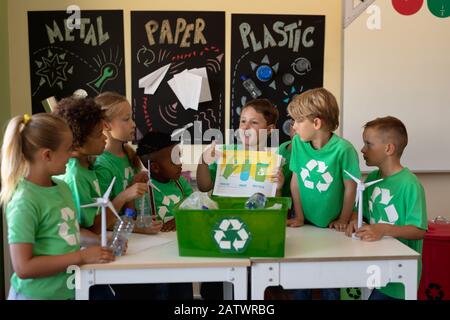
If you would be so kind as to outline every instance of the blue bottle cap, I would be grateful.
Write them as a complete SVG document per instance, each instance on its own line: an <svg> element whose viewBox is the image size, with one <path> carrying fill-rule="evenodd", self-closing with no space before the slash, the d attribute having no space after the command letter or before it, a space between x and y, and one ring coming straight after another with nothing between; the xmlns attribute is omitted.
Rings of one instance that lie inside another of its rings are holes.
<svg viewBox="0 0 450 320"><path fill-rule="evenodd" d="M256 73L257 79L263 82L269 81L272 77L273 75L273 71L271 67L266 65L261 65L257 68Z"/></svg>
<svg viewBox="0 0 450 320"><path fill-rule="evenodd" d="M125 211L125 215L128 217L132 217L134 218L136 214L136 211L134 209L130 208L126 208Z"/></svg>

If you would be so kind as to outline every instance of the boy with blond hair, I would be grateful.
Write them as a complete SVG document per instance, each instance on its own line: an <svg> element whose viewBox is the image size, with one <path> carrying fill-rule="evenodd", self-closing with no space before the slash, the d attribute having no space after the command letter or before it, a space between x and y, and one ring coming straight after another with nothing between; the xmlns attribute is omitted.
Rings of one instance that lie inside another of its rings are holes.
<svg viewBox="0 0 450 320"><path fill-rule="evenodd" d="M346 170L356 177L360 177L359 163L356 150L349 142L333 133L339 125L339 110L336 99L330 92L323 88L319 88L307 91L295 97L288 106L288 112L294 120L294 129L297 135L293 138L290 168L293 173L291 185L295 214L294 218L288 221L289 226L298 227L304 225L305 219L317 226L334 228L344 232L352 214L356 191L356 184L343 172Z"/></svg>
<svg viewBox="0 0 450 320"><path fill-rule="evenodd" d="M364 241L376 241L385 236L395 237L400 241L419 253L422 253L422 242L427 226L427 217L425 195L423 187L417 177L407 168L402 166L400 159L408 142L407 130L402 122L397 118L389 116L388 117L378 118L365 124L363 135L364 145L361 151L368 166L375 166L379 168L368 175L366 182L382 179L382 181L365 189L363 197L364 218L370 223L357 230L357 215L354 214L345 233L350 236L354 231ZM400 283L390 283L385 287L374 290L369 298L371 300L381 300L404 299L404 289ZM419 260L418 276L420 280L421 266L421 260Z"/></svg>
<svg viewBox="0 0 450 320"><path fill-rule="evenodd" d="M359 161L356 150L349 142L333 133L339 125L339 109L335 96L324 88L317 88L305 92L293 98L288 107L288 112L294 120L294 128L296 135L292 142L292 152L290 166L292 172L291 187L295 216L287 221L287 225L293 227L301 227L307 222L319 227L326 227L333 228L339 231L345 231L352 215L356 191L356 183L343 172L346 170L356 177L360 177ZM339 299L339 289L323 289L322 294L322 299L329 300ZM311 299L311 290L294 290L295 299Z"/></svg>

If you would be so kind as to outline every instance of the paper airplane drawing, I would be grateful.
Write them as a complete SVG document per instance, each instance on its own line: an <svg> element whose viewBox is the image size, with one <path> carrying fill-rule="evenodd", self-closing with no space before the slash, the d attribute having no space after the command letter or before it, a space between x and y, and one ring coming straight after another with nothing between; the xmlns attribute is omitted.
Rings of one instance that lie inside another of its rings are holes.
<svg viewBox="0 0 450 320"><path fill-rule="evenodd" d="M155 93L170 67L170 63L143 77L144 78L139 79L139 88L144 88L144 93L147 94L153 95Z"/></svg>
<svg viewBox="0 0 450 320"><path fill-rule="evenodd" d="M198 104L204 102L212 100L210 88L207 74L206 67L201 68L191 69L186 69L180 73L174 75L174 77L168 81L168 83L180 102L186 110L189 109L198 110Z"/></svg>

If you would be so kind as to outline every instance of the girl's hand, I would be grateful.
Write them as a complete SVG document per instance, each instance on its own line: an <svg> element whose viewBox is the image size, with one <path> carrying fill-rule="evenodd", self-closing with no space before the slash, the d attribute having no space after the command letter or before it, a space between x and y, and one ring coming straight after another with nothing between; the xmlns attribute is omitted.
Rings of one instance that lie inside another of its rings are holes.
<svg viewBox="0 0 450 320"><path fill-rule="evenodd" d="M130 201L134 200L143 196L148 190L147 185L146 183L138 182L129 187L125 190L126 194L127 202Z"/></svg>
<svg viewBox="0 0 450 320"><path fill-rule="evenodd" d="M148 181L148 172L146 171L141 171L135 175L134 176L132 182L132 184L139 183L147 183Z"/></svg>
<svg viewBox="0 0 450 320"><path fill-rule="evenodd" d="M163 225L162 221L153 221L151 225L148 227L144 228L146 234L156 234L161 231Z"/></svg>
<svg viewBox="0 0 450 320"><path fill-rule="evenodd" d="M90 264L107 263L111 262L115 260L115 257L111 249L106 247L94 246L96 247L92 247L80 250L80 256L81 264Z"/></svg>

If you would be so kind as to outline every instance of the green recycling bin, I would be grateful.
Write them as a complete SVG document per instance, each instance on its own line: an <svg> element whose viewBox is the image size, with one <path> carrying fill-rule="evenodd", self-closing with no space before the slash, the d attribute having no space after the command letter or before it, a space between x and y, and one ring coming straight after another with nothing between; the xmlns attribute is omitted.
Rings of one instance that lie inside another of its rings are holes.
<svg viewBox="0 0 450 320"><path fill-rule="evenodd" d="M266 208L262 209L249 210L244 208L247 198L211 197L218 203L219 209L215 210L202 210L180 209L181 203L176 206L174 211L179 252L180 256L217 257L240 257L244 258L251 257L284 257L285 245L286 220L287 212L291 206L291 198L283 197L275 197L267 198ZM276 204L282 205L280 209L267 209Z"/></svg>

